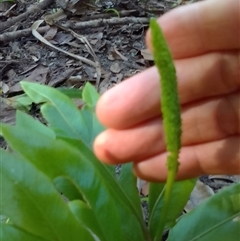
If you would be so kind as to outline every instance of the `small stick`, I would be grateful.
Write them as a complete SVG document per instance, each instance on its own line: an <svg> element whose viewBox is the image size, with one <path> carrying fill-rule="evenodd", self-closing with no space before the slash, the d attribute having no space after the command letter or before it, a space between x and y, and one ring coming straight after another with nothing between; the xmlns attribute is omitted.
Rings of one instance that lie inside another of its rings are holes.
<svg viewBox="0 0 240 241"><path fill-rule="evenodd" d="M41 10L46 8L46 7L54 2L54 0L43 0L43 1L37 4L34 4L29 7L26 12L23 13L6 21L6 22L0 24L0 32L1 32L21 21L28 18L29 17L34 14L41 11Z"/></svg>
<svg viewBox="0 0 240 241"><path fill-rule="evenodd" d="M32 30L30 28L26 28L28 29L18 30L19 31L6 32L0 35L0 42L5 42L14 40L18 38L25 37L27 37L31 35L32 34ZM49 30L50 28L50 26L46 26L38 28L38 32L42 34L43 34Z"/></svg>
<svg viewBox="0 0 240 241"><path fill-rule="evenodd" d="M78 30L88 28L95 28L104 26L108 25L112 26L113 25L121 25L133 23L134 24L149 24L149 18L143 17L126 17L122 18L114 17L115 18L105 19L100 19L88 21L80 22L75 22L77 23L70 22L63 25L65 28L78 29Z"/></svg>
<svg viewBox="0 0 240 241"><path fill-rule="evenodd" d="M94 14L96 15L85 16L80 18L80 21L87 21L99 19L107 19L112 17L116 17L116 13L112 12L104 12L106 13ZM121 10L123 11L118 11L120 17L124 17L131 16L138 13L138 11L136 10Z"/></svg>

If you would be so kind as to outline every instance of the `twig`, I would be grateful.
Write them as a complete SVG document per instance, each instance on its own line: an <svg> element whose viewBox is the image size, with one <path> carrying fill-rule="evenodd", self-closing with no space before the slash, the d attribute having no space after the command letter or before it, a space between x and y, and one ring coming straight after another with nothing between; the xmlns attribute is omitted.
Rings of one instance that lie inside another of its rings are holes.
<svg viewBox="0 0 240 241"><path fill-rule="evenodd" d="M26 29L10 32L6 32L0 35L0 42L5 42L14 40L18 38L25 37L27 37L31 35L32 33L30 28L27 29ZM49 30L50 28L49 26L46 26L38 28L38 32L42 34Z"/></svg>
<svg viewBox="0 0 240 241"><path fill-rule="evenodd" d="M165 0L165 2L174 3L176 4L177 2L178 1L170 0Z"/></svg>
<svg viewBox="0 0 240 241"><path fill-rule="evenodd" d="M0 17L4 16L8 16L8 15L11 11L11 10L17 6L15 3L14 5L13 5L6 11L2 13L0 13Z"/></svg>
<svg viewBox="0 0 240 241"><path fill-rule="evenodd" d="M107 25L121 25L133 23L134 24L149 24L149 18L141 17L126 17L122 18L114 17L116 18L106 19L101 19L75 23L71 22L61 25L67 28L77 29L94 28L101 27Z"/></svg>
<svg viewBox="0 0 240 241"><path fill-rule="evenodd" d="M41 11L42 9L46 8L46 7L54 2L54 0L43 0L43 1L37 4L32 5L28 8L26 12L15 17L10 19L7 21L1 24L0 25L0 32L1 32L14 25L18 22L23 21L21 20L26 19L30 16L36 13Z"/></svg>
<svg viewBox="0 0 240 241"><path fill-rule="evenodd" d="M112 12L108 12L104 13L98 14L82 17L81 16L80 21L87 21L99 19L107 19L112 17L116 17L116 13ZM118 11L120 17L133 16L137 15L138 13L138 11L136 10L121 10L123 11Z"/></svg>

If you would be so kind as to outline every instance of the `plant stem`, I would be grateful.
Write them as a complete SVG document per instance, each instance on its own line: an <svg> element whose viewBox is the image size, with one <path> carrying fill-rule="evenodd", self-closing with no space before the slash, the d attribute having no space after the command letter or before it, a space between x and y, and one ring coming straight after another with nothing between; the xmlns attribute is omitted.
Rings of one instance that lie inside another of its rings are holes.
<svg viewBox="0 0 240 241"><path fill-rule="evenodd" d="M171 195L176 175L176 169L174 168L173 167L170 171L168 168L168 174L165 189L164 194L164 198L162 210L160 218L159 227L156 234L154 241L160 241L162 237L167 219L167 215L168 209L170 202ZM177 161L178 156L170 154L168 157L168 165L169 163L169 159L173 159L173 155L174 156L176 163Z"/></svg>

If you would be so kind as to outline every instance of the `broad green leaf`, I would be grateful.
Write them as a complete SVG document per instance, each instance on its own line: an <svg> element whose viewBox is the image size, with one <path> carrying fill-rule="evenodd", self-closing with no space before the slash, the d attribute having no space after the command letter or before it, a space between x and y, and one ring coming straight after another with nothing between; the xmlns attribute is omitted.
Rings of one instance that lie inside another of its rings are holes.
<svg viewBox="0 0 240 241"><path fill-rule="evenodd" d="M84 119L89 131L88 133L89 137L88 145L92 150L93 143L97 135L101 133L104 129L103 125L99 122L94 111L87 105L86 105L80 111ZM111 174L115 177L115 166L113 165L108 165L102 164L104 165L106 169L108 169Z"/></svg>
<svg viewBox="0 0 240 241"><path fill-rule="evenodd" d="M70 209L81 224L82 225L86 227L92 234L93 236L98 238L97 240L105 241L107 239L104 234L104 233L107 234L107 232L103 232L105 231L101 229L100 224L99 224L94 212L93 211L87 204L79 200L75 200L68 203Z"/></svg>
<svg viewBox="0 0 240 241"><path fill-rule="evenodd" d="M80 111L84 118L85 122L88 127L90 140L89 141L89 146L92 147L94 140L98 134L100 134L104 129L104 127L98 120L95 113L95 108L98 100L100 96L97 92L95 88L89 83L87 83L84 87L82 95L84 102L86 103ZM115 167L112 165L105 165L105 166L110 172L114 177L115 175Z"/></svg>
<svg viewBox="0 0 240 241"><path fill-rule="evenodd" d="M104 128L102 124L97 119L95 114L88 105L86 106L84 106L81 111L80 111L84 119L89 131L89 144L92 146L94 140L97 135L104 130Z"/></svg>
<svg viewBox="0 0 240 241"><path fill-rule="evenodd" d="M169 228L175 225L176 220L181 214L195 185L195 180L186 180L184 181L179 181L174 183L168 210L165 228ZM158 215L162 212L163 206L163 196L161 191L154 205L150 215L149 222L150 231L152 239L156 238L156 233L157 233L160 215ZM152 192L150 192L149 197L150 200L151 198ZM162 184L160 184L160 189L162 186ZM157 189L156 187L155 190Z"/></svg>
<svg viewBox="0 0 240 241"><path fill-rule="evenodd" d="M53 181L54 184L57 190L66 198L70 201L78 199L80 200L84 200L83 195L82 197L81 191L75 184L68 176L57 176Z"/></svg>
<svg viewBox="0 0 240 241"><path fill-rule="evenodd" d="M16 109L22 110L28 112L30 110L32 102L31 98L30 98L25 94L21 94L23 95L19 95L9 98L3 98L4 102L8 105Z"/></svg>
<svg viewBox="0 0 240 241"><path fill-rule="evenodd" d="M84 87L82 94L83 99L87 105L93 109L95 108L97 101L98 100L100 96L99 93L98 94L96 90L88 81Z"/></svg>
<svg viewBox="0 0 240 241"><path fill-rule="evenodd" d="M43 103L48 102L42 105L41 109L43 114L45 118L49 123L52 127L61 129L68 133L74 137L83 140L87 144L89 144L88 130L85 122L81 114L76 106L71 99L70 99L64 94L53 88L35 83L21 81L21 85L28 96L36 103Z"/></svg>
<svg viewBox="0 0 240 241"><path fill-rule="evenodd" d="M109 241L115 240L128 241L133 240L144 241L144 226L139 217L142 214L137 213L131 203L113 177L108 171L95 157L89 148L83 144L77 148L59 139L55 140L35 132L30 133L24 129L19 127L3 125L2 131L6 140L7 140L13 150L18 152L30 161L32 161L37 168L42 171L52 179L54 179L59 176L69 176L78 187L86 200L95 212L97 218L101 224L104 232L107 232L107 237ZM109 229L109 220L111 220L111 229Z"/></svg>
<svg viewBox="0 0 240 241"><path fill-rule="evenodd" d="M90 148L90 138L88 134L90 130L89 131L88 126L83 117L78 109L77 110L72 109L72 111L78 112L82 119L82 122L76 123L74 119L72 120L65 118L64 113L58 108L49 103L46 103L41 106L41 111L44 117L48 122L50 126L55 132L55 134L59 136L60 137L67 137L81 140L84 141ZM83 135L79 134L83 131L83 132L87 132ZM65 107L71 109L70 105Z"/></svg>
<svg viewBox="0 0 240 241"><path fill-rule="evenodd" d="M50 241L46 236L46 239L42 237L38 237L34 235L29 233L22 229L8 224L1 224L0 235L0 241Z"/></svg>
<svg viewBox="0 0 240 241"><path fill-rule="evenodd" d="M87 83L83 90L83 100L88 104L80 112L73 102L65 95L67 93L66 89L64 95L55 89L50 87L28 82L21 82L22 86L25 91L32 99L36 103L44 103L41 108L42 113L53 129L57 130L61 130L61 136L70 137L77 139L80 139L90 147L91 147L94 139L104 128L99 122L96 117L94 111L93 113L93 108L96 104L99 95L91 84ZM74 95L80 97L80 90L74 90Z"/></svg>
<svg viewBox="0 0 240 241"><path fill-rule="evenodd" d="M120 175L118 181L118 182L122 188L125 193L129 198L133 204L136 210L136 212L141 213L142 211L140 198L137 187L137 179L135 175L133 173L133 167L132 163L122 164Z"/></svg>
<svg viewBox="0 0 240 241"><path fill-rule="evenodd" d="M55 139L55 135L53 131L45 125L40 122L35 120L29 115L21 111L17 111L16 114L16 126L21 126L19 127L26 128L29 132L33 131L38 132L49 137L53 139Z"/></svg>
<svg viewBox="0 0 240 241"><path fill-rule="evenodd" d="M174 227L170 231L168 241L193 241L197 240L206 241L235 241L239 240L240 236L240 184L234 184L229 186L205 201L201 204L195 209L182 217Z"/></svg>
<svg viewBox="0 0 240 241"><path fill-rule="evenodd" d="M9 219L8 217L2 214L0 214L0 223L8 223Z"/></svg>
<svg viewBox="0 0 240 241"><path fill-rule="evenodd" d="M82 91L81 89L73 88L69 88L61 87L56 89L65 95L72 99L81 99L82 97Z"/></svg>
<svg viewBox="0 0 240 241"><path fill-rule="evenodd" d="M0 193L2 193L0 211L2 213L9 217L11 223L21 227L28 232L44 239L46 237L50 240L64 241L69 240L75 241L84 240L95 241L87 230L80 225L68 207L67 203L63 200L61 196L54 187L49 178L35 168L32 164L21 158L0 149L1 161L1 178Z"/></svg>
<svg viewBox="0 0 240 241"><path fill-rule="evenodd" d="M163 198L163 193L165 185L165 183L154 183L150 182L149 187L149 194L148 196L149 200L148 204L149 212L149 216L151 216L153 212L155 204L156 204L156 202L162 198Z"/></svg>
<svg viewBox="0 0 240 241"><path fill-rule="evenodd" d="M78 139L82 140L86 144L91 148L96 135L100 133L104 128L97 119L93 110L99 95L96 91L92 85L88 84L87 83L83 91L83 99L87 104L80 112L75 104L66 96L55 89L50 87L28 82L21 82L22 86L25 91L32 99L36 103L44 103L41 107L41 111L44 117L49 123L52 128L56 133L60 137L66 137ZM73 94L71 95L80 96L79 90L75 90Z"/></svg>

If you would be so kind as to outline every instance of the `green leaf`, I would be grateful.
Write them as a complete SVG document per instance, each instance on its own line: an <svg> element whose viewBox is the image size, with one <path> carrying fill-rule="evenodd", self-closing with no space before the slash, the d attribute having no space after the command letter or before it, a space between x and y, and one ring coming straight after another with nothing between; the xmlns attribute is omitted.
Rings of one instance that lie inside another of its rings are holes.
<svg viewBox="0 0 240 241"><path fill-rule="evenodd" d="M82 197L81 191L75 184L68 176L59 176L54 179L53 182L57 190L65 197L70 201L78 199L80 200L84 200L83 195Z"/></svg>
<svg viewBox="0 0 240 241"><path fill-rule="evenodd" d="M25 94L21 94L23 95L19 95L9 98L3 98L4 102L8 105L16 109L22 110L28 112L30 110L32 102L31 98L30 98Z"/></svg>
<svg viewBox="0 0 240 241"><path fill-rule="evenodd" d="M80 89L74 88L70 88L60 87L58 88L57 89L57 90L67 96L72 99L81 99L82 97L82 90Z"/></svg>
<svg viewBox="0 0 240 241"><path fill-rule="evenodd" d="M1 177L0 193L2 193L0 212L9 217L10 217L10 222L20 227L28 232L44 239L63 241L70 240L74 241L85 240L94 241L94 240L90 233L81 226L72 213L60 195L54 187L49 178L39 171L31 164L23 159L0 149L1 161Z"/></svg>
<svg viewBox="0 0 240 241"><path fill-rule="evenodd" d="M107 232L102 233L105 230L101 230L101 228L95 215L95 214L91 208L85 203L79 200L76 200L68 203L70 209L81 224L81 225L85 226L88 230L90 230L92 234L95 238L96 235L98 238L97 240L105 241L107 239L104 234L104 233L107 234Z"/></svg>
<svg viewBox="0 0 240 241"><path fill-rule="evenodd" d="M97 135L101 133L104 129L103 125L99 122L94 111L93 112L92 108L87 105L85 105L80 111L84 119L86 124L89 131L89 136L88 145L92 150L93 143ZM113 176L115 177L115 166L113 165L107 165L103 164ZM73 138L71 137L67 136L70 138Z"/></svg>
<svg viewBox="0 0 240 241"><path fill-rule="evenodd" d="M65 90L60 90L64 93L61 93L57 90L50 87L28 82L21 82L22 87L25 91L32 99L36 103L44 103L41 108L41 111L44 117L49 123L52 128L55 132L57 136L62 137L66 137L78 139L82 140L86 144L91 148L95 138L104 128L99 122L93 110L99 97L99 95L91 84L87 83L83 90L83 94L79 90L69 90L70 94ZM84 100L87 104L80 112L75 104L66 96L67 92L71 97L79 97L82 95Z"/></svg>
<svg viewBox="0 0 240 241"><path fill-rule="evenodd" d="M1 230L0 237L0 241L37 241L50 241L48 238L44 239L42 236L41 238L31 234L22 229L13 226L8 224L1 224Z"/></svg>
<svg viewBox="0 0 240 241"><path fill-rule="evenodd" d="M23 112L18 110L16 113L16 126L18 126L24 128L30 132L35 131L33 132L38 132L51 138L51 139L55 139L55 135L53 131L45 125L38 121L37 121L29 115Z"/></svg>
<svg viewBox="0 0 240 241"><path fill-rule="evenodd" d="M176 241L174 240L183 241L193 241L197 240L206 241L212 240L210 241L234 241L239 240L240 234L240 207L239 203L240 199L240 184L234 184L229 186L205 201L201 204L195 209L182 217L169 233L168 241Z"/></svg>
<svg viewBox="0 0 240 241"><path fill-rule="evenodd" d="M165 227L165 229L170 228L175 225L176 220L181 214L195 185L195 180L187 180L183 181L179 181L174 183L170 201ZM164 184L152 184L151 182L150 187L149 197L150 207L150 211L149 226L152 239L156 237L159 226L160 213L162 212L163 206L163 193L164 189L163 188ZM155 200L154 206L153 203L153 197ZM157 195L158 193L158 198L156 199Z"/></svg>
<svg viewBox="0 0 240 241"><path fill-rule="evenodd" d="M153 213L155 204L162 198L161 196L163 195L164 187L165 187L165 183L154 183L150 182L149 187L149 194L148 196L149 200L148 204L149 210L149 215L150 217Z"/></svg>
<svg viewBox="0 0 240 241"><path fill-rule="evenodd" d="M104 128L102 124L98 121L95 114L89 106L84 106L80 111L85 121L87 127L89 131L88 133L89 137L89 146L92 147L92 145L96 136L101 132L105 129Z"/></svg>
<svg viewBox="0 0 240 241"><path fill-rule="evenodd" d="M106 12L114 12L119 18L120 16L120 15L118 11L116 9L112 8L109 8L104 10Z"/></svg>
<svg viewBox="0 0 240 241"><path fill-rule="evenodd" d="M89 145L89 138L88 133L89 131L85 122L82 116L77 107L72 100L67 97L66 95L51 87L46 86L34 83L21 81L21 85L22 87L29 97L36 103L43 103L48 102L42 105L41 109L42 113L46 119L52 127L57 129L61 129L70 136L70 135L74 138L78 138L82 140Z"/></svg>
<svg viewBox="0 0 240 241"><path fill-rule="evenodd" d="M100 95L98 94L96 90L90 83L86 83L86 84L84 87L82 97L83 95L83 101L86 103L80 111L84 119L89 131L89 136L90 138L89 143L91 147L94 141L94 140L98 134L102 132L105 128L104 127L98 120L95 113L95 107ZM113 165L112 168L114 168Z"/></svg>
<svg viewBox="0 0 240 241"><path fill-rule="evenodd" d="M132 163L122 164L120 175L118 181L124 192L132 202L137 213L141 213L142 212L141 203L137 187L137 179L132 170L133 170L133 165Z"/></svg>
<svg viewBox="0 0 240 241"><path fill-rule="evenodd" d="M78 148L67 143L60 139L54 140L37 132L33 132L29 133L25 128L3 125L2 130L4 137L8 142L13 150L18 152L33 163L38 169L42 171L52 179L54 179L59 176L69 176L79 188L84 197L86 202L91 206L95 213L97 218L101 224L104 232L107 232L107 237L109 241L115 240L128 241L133 240L144 241L144 226L139 217L140 214L136 212L133 206L113 177L108 171L95 157L89 148L82 143ZM109 229L109 220L111 220L111 229Z"/></svg>
<svg viewBox="0 0 240 241"><path fill-rule="evenodd" d="M82 94L83 99L87 105L93 109L95 108L97 101L98 100L100 96L94 87L93 87L88 81L84 87Z"/></svg>
<svg viewBox="0 0 240 241"><path fill-rule="evenodd" d="M91 148L94 140L97 135L104 130L104 128L97 119L93 109L99 97L99 95L91 84L87 83L83 91L83 95L84 101L88 104L79 111L74 104L68 105L63 108L58 108L50 102L45 103L41 108L43 115L48 121L51 125L51 127L54 131L57 137L61 138L66 140L68 138L81 140ZM38 90L38 94L41 96L35 101L43 102L47 99L48 100L54 99L54 103L60 105L64 99L67 104L66 97L62 98L61 93L60 95L56 94L56 90L49 87L45 86L44 91L42 97L40 91L42 91L42 85L36 84L34 90ZM72 112L77 113L81 116L82 122L76 123L74 117L70 120L65 118L66 113L64 108L69 108L69 113L72 107ZM111 172L114 177L115 174L115 170L114 166L106 165L106 168ZM32 95L31 91L33 88L34 84L30 82L30 90L27 92ZM78 89L74 91L75 96L80 95L80 94ZM82 132L82 130L87 133L82 136L78 134ZM24 87L24 85L29 86L29 82L22 82ZM47 87L48 91L45 91ZM28 123L27 121L24 123Z"/></svg>

